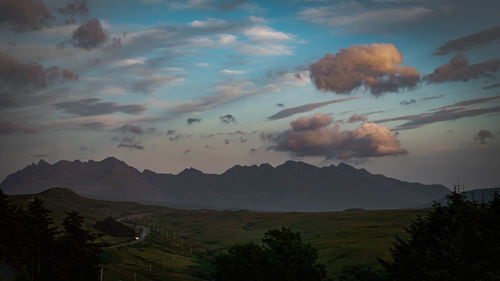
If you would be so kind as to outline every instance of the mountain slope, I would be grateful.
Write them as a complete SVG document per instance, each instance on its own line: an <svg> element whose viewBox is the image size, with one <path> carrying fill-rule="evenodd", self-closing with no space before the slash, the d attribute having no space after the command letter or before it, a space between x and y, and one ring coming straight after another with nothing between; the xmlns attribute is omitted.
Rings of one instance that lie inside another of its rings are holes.
<svg viewBox="0 0 500 281"><path fill-rule="evenodd" d="M8 176L0 185L6 193L17 194L33 193L57 186L65 186L83 195L112 200L123 200L164 203L179 206L198 206L222 209L245 209L279 211L318 211L341 210L350 208L385 209L405 208L421 205L447 195L450 191L441 185L427 185L405 182L379 175L372 174L363 169L357 169L344 163L321 168L301 162L288 161L276 167L267 164L248 166L235 166L220 175L206 174L193 168L187 169L176 175L168 174L160 174L147 170L140 172L117 159L111 157L100 161L60 161L52 165L42 160Z"/></svg>

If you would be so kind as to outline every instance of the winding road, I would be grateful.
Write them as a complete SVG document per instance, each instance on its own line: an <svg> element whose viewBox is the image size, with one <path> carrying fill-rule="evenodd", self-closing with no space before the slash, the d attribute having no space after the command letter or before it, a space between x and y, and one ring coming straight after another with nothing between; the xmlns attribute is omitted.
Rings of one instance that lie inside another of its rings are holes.
<svg viewBox="0 0 500 281"><path fill-rule="evenodd" d="M107 247L108 248L116 248L124 246L127 246L139 243L143 241L147 236L149 234L150 230L148 227L144 226L136 226L142 229L142 232L139 238L139 239L128 242L115 245ZM120 221L126 218L121 218L117 220Z"/></svg>

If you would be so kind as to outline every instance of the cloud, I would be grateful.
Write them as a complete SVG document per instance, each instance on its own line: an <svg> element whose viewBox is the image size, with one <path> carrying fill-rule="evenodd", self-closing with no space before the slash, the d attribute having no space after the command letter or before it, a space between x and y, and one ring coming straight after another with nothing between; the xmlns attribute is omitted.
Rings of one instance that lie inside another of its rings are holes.
<svg viewBox="0 0 500 281"><path fill-rule="evenodd" d="M112 130L112 131L124 133L128 133L127 132L140 135L145 134L151 134L155 132L156 132L156 128L152 127L144 129L141 127L136 125L130 124L126 124Z"/></svg>
<svg viewBox="0 0 500 281"><path fill-rule="evenodd" d="M45 69L42 65L34 63L24 63L17 60L10 56L0 53L0 96L9 96L29 93L29 92L46 87Z"/></svg>
<svg viewBox="0 0 500 281"><path fill-rule="evenodd" d="M116 147L121 148L128 148L132 150L132 149L139 150L143 150L144 148L145 147L140 144L132 143L131 144L127 143L121 143Z"/></svg>
<svg viewBox="0 0 500 281"><path fill-rule="evenodd" d="M408 115L391 118L381 119L373 122L380 123L404 120L409 122L396 126L393 130L405 130L419 128L434 123L455 120L463 118L472 117L488 114L500 112L500 106L488 107L475 108L471 108L449 105L451 106L442 107L436 111L424 113L413 115Z"/></svg>
<svg viewBox="0 0 500 281"><path fill-rule="evenodd" d="M147 108L142 105L136 104L120 105L116 103L112 102L100 102L100 98L88 98L75 101L62 102L54 104L56 108L63 111L68 114L71 114L81 116L91 116L96 115L109 114L119 112L127 114L139 114L145 111Z"/></svg>
<svg viewBox="0 0 500 281"><path fill-rule="evenodd" d="M284 103L277 103L276 106L279 107L285 107Z"/></svg>
<svg viewBox="0 0 500 281"><path fill-rule="evenodd" d="M244 74L245 72L246 71L238 70L232 70L228 69L224 69L220 71L223 73L228 74L233 74L237 75L240 74Z"/></svg>
<svg viewBox="0 0 500 281"><path fill-rule="evenodd" d="M81 123L77 124L79 128L86 130L101 130L105 128L106 126L107 125L103 122L84 122L86 123Z"/></svg>
<svg viewBox="0 0 500 281"><path fill-rule="evenodd" d="M36 99L43 98L40 96L26 96L45 88L53 82L74 81L78 81L78 75L67 69L62 70L58 67L52 66L45 68L41 65L37 63L28 62L26 63L18 60L8 55L0 53L0 107L9 107L36 103Z"/></svg>
<svg viewBox="0 0 500 281"><path fill-rule="evenodd" d="M437 55L446 55L452 53L465 51L485 46L492 43L496 43L500 42L500 26L495 26L488 29L484 30L456 39L447 41L445 44L436 49L436 51L432 54Z"/></svg>
<svg viewBox="0 0 500 281"><path fill-rule="evenodd" d="M73 33L72 39L74 46L86 49L90 49L94 48L108 40L109 36L103 29L101 23L98 19L93 19L79 26Z"/></svg>
<svg viewBox="0 0 500 281"><path fill-rule="evenodd" d="M481 89L485 90L491 89L495 88L500 87L500 83L496 83L498 84L494 84L486 86Z"/></svg>
<svg viewBox="0 0 500 281"><path fill-rule="evenodd" d="M496 136L490 131L485 129L481 129L474 137L474 139L479 141L480 144L487 144L487 140L490 139L492 139Z"/></svg>
<svg viewBox="0 0 500 281"><path fill-rule="evenodd" d="M0 120L0 135L4 135L23 134L32 134L36 132L37 131L33 128L21 126L7 121L4 121Z"/></svg>
<svg viewBox="0 0 500 281"><path fill-rule="evenodd" d="M202 121L202 119L200 118L188 118L186 121L188 125L190 125L194 123L198 123Z"/></svg>
<svg viewBox="0 0 500 281"><path fill-rule="evenodd" d="M87 151L94 152L96 151L92 148L87 146L79 146L79 150L82 151Z"/></svg>
<svg viewBox="0 0 500 281"><path fill-rule="evenodd" d="M251 44L239 42L235 47L238 51L246 55L255 56L279 56L292 55L293 53L292 49L287 45L268 42L261 44Z"/></svg>
<svg viewBox="0 0 500 281"><path fill-rule="evenodd" d="M161 3L165 2L170 9L175 10L211 10L228 11L233 10L244 7L249 7L249 5L242 0L222 0L224 1L216 0L175 0L171 1L155 0L142 0L142 2L147 3Z"/></svg>
<svg viewBox="0 0 500 281"><path fill-rule="evenodd" d="M168 136L175 134L177 132L175 130L169 129L166 133L167 137Z"/></svg>
<svg viewBox="0 0 500 281"><path fill-rule="evenodd" d="M404 100L400 102L400 105L409 106L407 105L412 105L416 104L416 100L414 99L410 99L412 100Z"/></svg>
<svg viewBox="0 0 500 281"><path fill-rule="evenodd" d="M138 93L144 94L148 94L152 93L156 89L168 85L174 84L183 81L184 79L179 77L173 76L153 76L151 77L138 79L132 83L132 91Z"/></svg>
<svg viewBox="0 0 500 281"><path fill-rule="evenodd" d="M446 109L450 108L467 106L480 104L494 101L500 99L500 95L496 95L498 96L485 97L473 99L466 100L462 101L449 105L438 108L438 110L442 109Z"/></svg>
<svg viewBox="0 0 500 281"><path fill-rule="evenodd" d="M277 113L267 118L269 120L276 120L286 118L295 114L312 111L313 110L330 104L342 102L350 100L358 99L361 97L347 97L349 98L344 98L332 100L324 102L310 103L303 105L285 109L280 111Z"/></svg>
<svg viewBox="0 0 500 281"><path fill-rule="evenodd" d="M74 23L75 23L75 16L84 17L88 16L89 12L88 5L88 1L86 0L71 0L63 7L58 9L58 12L63 15L68 17L68 18L67 22Z"/></svg>
<svg viewBox="0 0 500 281"><path fill-rule="evenodd" d="M269 148L278 151L286 151L298 156L322 156L328 159L345 159L360 158L377 157L393 155L405 155L407 151L401 148L399 140L387 127L373 123L365 123L360 127L352 131L348 130L341 131L338 124L331 128L328 126L333 122L332 118L328 115L317 113L309 117L302 117L291 123L291 129L275 135L268 135L267 138L275 143Z"/></svg>
<svg viewBox="0 0 500 281"><path fill-rule="evenodd" d="M142 145L140 140L136 140L134 137L130 137L126 136L122 138L118 137L115 137L111 140L120 142L117 146L117 148L127 148L131 150L143 150L144 148L144 146Z"/></svg>
<svg viewBox="0 0 500 281"><path fill-rule="evenodd" d="M475 64L469 64L468 59L464 54L458 53L446 64L440 66L435 69L434 72L424 77L424 79L430 83L441 83L451 81L468 81L472 79L484 78L486 77L494 79L493 73L495 73L500 67L500 59L491 59L487 61Z"/></svg>
<svg viewBox="0 0 500 281"><path fill-rule="evenodd" d="M63 80L67 80L78 81L79 77L80 76L71 71L63 68L62 73Z"/></svg>
<svg viewBox="0 0 500 281"><path fill-rule="evenodd" d="M284 41L293 39L292 35L277 31L267 26L253 26L243 31L243 34L249 38L251 40L257 42L280 41Z"/></svg>
<svg viewBox="0 0 500 281"><path fill-rule="evenodd" d="M422 100L430 100L439 99L445 96L442 94L441 95L433 96L426 97L419 99Z"/></svg>
<svg viewBox="0 0 500 281"><path fill-rule="evenodd" d="M256 89L252 82L245 81L238 81L232 84L216 85L215 93L212 95L203 96L196 99L196 100L184 102L176 105L168 109L167 113L173 114L192 113L202 112L228 103L259 93L263 92L267 89Z"/></svg>
<svg viewBox="0 0 500 281"><path fill-rule="evenodd" d="M42 0L2 0L0 3L0 24L8 24L13 26L17 31L24 31L43 28L48 25L48 24L52 18L52 16Z"/></svg>
<svg viewBox="0 0 500 281"><path fill-rule="evenodd" d="M183 154L187 154L193 151L191 149L187 149L183 151Z"/></svg>
<svg viewBox="0 0 500 281"><path fill-rule="evenodd" d="M327 126L332 123L333 119L330 115L318 113L308 117L300 117L294 121L293 120L290 124L293 130L295 131L312 130L320 128Z"/></svg>
<svg viewBox="0 0 500 281"><path fill-rule="evenodd" d="M188 138L192 136L190 135L186 135L186 136L182 134L178 134L169 138L169 141L176 141L183 138Z"/></svg>
<svg viewBox="0 0 500 281"><path fill-rule="evenodd" d="M340 1L330 6L308 8L300 12L299 16L303 19L319 25L328 26L339 29L343 29L356 32L386 32L397 28L401 28L405 23L411 23L419 20L433 13L431 9L424 7L418 7L417 5L401 6L391 6L379 7L372 5L368 7L356 1ZM398 1L394 1L395 4L399 4ZM402 3L407 1L399 1Z"/></svg>
<svg viewBox="0 0 500 281"><path fill-rule="evenodd" d="M349 123L361 122L365 122L367 120L367 116L365 115L359 115L355 113L355 114L352 115L348 120Z"/></svg>
<svg viewBox="0 0 500 281"><path fill-rule="evenodd" d="M233 115L229 114L225 114L227 115L221 116L219 117L220 121L226 124L235 123L236 123L236 119Z"/></svg>
<svg viewBox="0 0 500 281"><path fill-rule="evenodd" d="M403 54L392 44L374 43L370 45L358 45L352 46L347 49L342 49L336 55L329 53L316 62L310 65L311 78L317 89L324 91L330 91L340 94L348 94L353 90L363 86L376 96L386 92L396 92L402 89L410 89L415 87L420 79L420 74L414 67L402 66L403 60Z"/></svg>

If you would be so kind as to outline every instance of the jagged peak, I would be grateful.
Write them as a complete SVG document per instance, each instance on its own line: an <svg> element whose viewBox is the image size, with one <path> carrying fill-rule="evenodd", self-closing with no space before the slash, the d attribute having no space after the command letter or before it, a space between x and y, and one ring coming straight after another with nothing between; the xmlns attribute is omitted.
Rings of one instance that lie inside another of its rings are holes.
<svg viewBox="0 0 500 281"><path fill-rule="evenodd" d="M263 163L258 166L258 167L262 169L262 168L269 169L275 168L271 165L272 164L267 163Z"/></svg>
<svg viewBox="0 0 500 281"><path fill-rule="evenodd" d="M185 174L189 175L196 174L204 174L203 172L192 167L188 168L187 168L180 172L178 175L185 175Z"/></svg>
<svg viewBox="0 0 500 281"><path fill-rule="evenodd" d="M156 172L148 169L144 169L142 172L142 173L147 174L158 174Z"/></svg>
<svg viewBox="0 0 500 281"><path fill-rule="evenodd" d="M337 168L345 169L358 170L352 166L349 165L343 162L342 162L338 164Z"/></svg>
<svg viewBox="0 0 500 281"><path fill-rule="evenodd" d="M277 168L289 168L302 167L300 168L308 167L312 167L317 168L317 167L307 163L300 161L289 160L276 167Z"/></svg>
<svg viewBox="0 0 500 281"><path fill-rule="evenodd" d="M112 156L111 156L109 157L108 157L102 160L101 162L107 162L120 163L124 163L124 162Z"/></svg>
<svg viewBox="0 0 500 281"><path fill-rule="evenodd" d="M50 164L44 160L42 159L41 158L37 164L37 166L50 166Z"/></svg>

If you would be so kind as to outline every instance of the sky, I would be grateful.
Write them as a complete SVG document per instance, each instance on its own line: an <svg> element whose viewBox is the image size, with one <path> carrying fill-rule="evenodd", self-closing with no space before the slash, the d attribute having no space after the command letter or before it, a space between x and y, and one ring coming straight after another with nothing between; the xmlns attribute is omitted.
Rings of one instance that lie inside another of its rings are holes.
<svg viewBox="0 0 500 281"><path fill-rule="evenodd" d="M498 186L500 182L500 56L500 2L496 0L366 0L362 1L296 0L286 1L144 0L1 0L0 8L0 179L42 158L52 164L60 160L101 160L112 155L137 168L175 174L191 166L206 173L221 173L233 166L269 163L275 166L289 160L303 161L318 166L336 165L341 162L406 181L443 184L449 187L460 181L467 189Z"/></svg>

